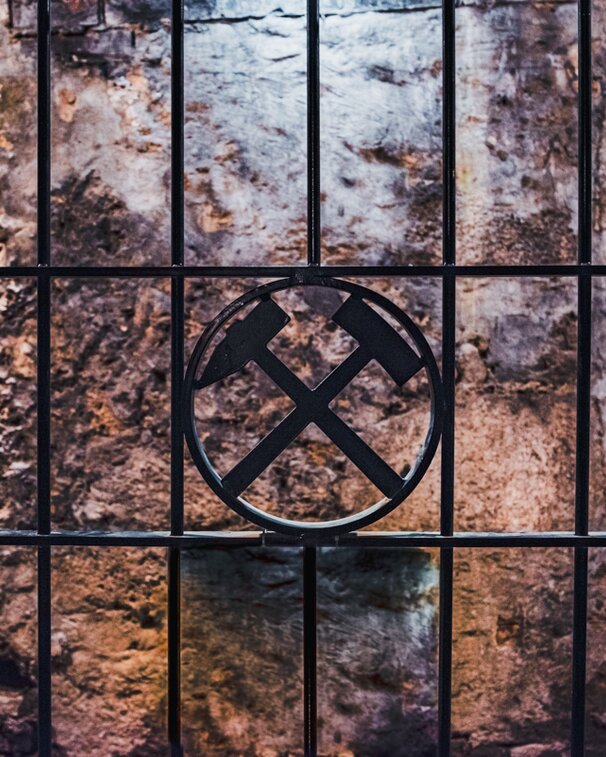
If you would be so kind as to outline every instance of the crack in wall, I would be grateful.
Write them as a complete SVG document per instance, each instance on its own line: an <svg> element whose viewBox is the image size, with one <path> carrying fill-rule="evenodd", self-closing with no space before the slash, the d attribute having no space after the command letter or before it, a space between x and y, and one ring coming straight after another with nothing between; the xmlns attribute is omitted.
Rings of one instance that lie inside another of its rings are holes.
<svg viewBox="0 0 606 757"><path fill-rule="evenodd" d="M380 8L353 10L346 12L329 12L320 14L320 19L339 18L347 18L366 15L404 15L442 9L442 3L425 3L401 8ZM481 2L456 2L456 8L460 11L470 8L489 11L497 8L514 6L523 8L541 6L568 6L577 4L576 0L535 0L535 2L520 2L520 0L502 0L493 3ZM304 19L307 14L282 13L278 9L268 13L260 15L206 17L185 19L185 24L217 24L222 23L229 24L244 23L252 21L260 21L271 17L295 19Z"/></svg>
<svg viewBox="0 0 606 757"><path fill-rule="evenodd" d="M216 17L196 18L198 19L190 18L185 20L185 24L193 25L214 24L234 24L245 23L253 21L261 21L272 17L276 18L293 19L302 19L306 18L306 14L285 13L277 11L272 11L265 14L227 17L223 16ZM336 12L320 14L321 20L335 17L344 18L349 18L354 16L374 14L377 15L403 15L422 11L440 9L442 4L424 4L410 7L393 9L374 9L344 12Z"/></svg>
<svg viewBox="0 0 606 757"><path fill-rule="evenodd" d="M98 0L97 7L97 12L98 22L101 26L106 24L106 11L105 0Z"/></svg>
<svg viewBox="0 0 606 757"><path fill-rule="evenodd" d="M257 15L202 17L184 19L185 27L195 27L221 24L232 25L259 22L272 18L281 19L306 19L306 13L285 13L278 8L267 13ZM114 30L125 30L138 26L144 34L152 29L141 28L136 22L111 25L107 25L106 16L106 0L97 0L97 25L83 26L79 29L70 29L58 25L52 30L52 35L75 36L85 36L90 33L102 33ZM330 12L321 14L321 19L346 18L368 15L406 15L441 10L442 3L428 3L399 8L380 8L353 10L346 12ZM457 11L462 11L468 9L490 11L498 8L511 7L526 8L541 7L555 7L577 5L577 0L535 0L535 2L520 2L520 0L502 0L493 3L481 2L456 2ZM14 26L14 0L7 0L8 14L8 26L14 38L32 38L37 36L35 29L19 28ZM170 22L168 18L159 23Z"/></svg>

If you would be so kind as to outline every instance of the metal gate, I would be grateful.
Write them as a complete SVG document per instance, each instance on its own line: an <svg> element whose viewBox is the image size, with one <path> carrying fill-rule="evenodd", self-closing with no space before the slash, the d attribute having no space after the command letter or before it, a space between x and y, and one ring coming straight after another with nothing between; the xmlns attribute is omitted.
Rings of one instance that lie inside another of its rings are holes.
<svg viewBox="0 0 606 757"><path fill-rule="evenodd" d="M36 545L38 553L38 642L39 754L46 757L51 753L51 552L54 546L137 547L166 547L168 564L168 742L172 755L181 755L180 690L180 570L182 549L221 545L235 547L268 544L303 548L304 604L304 731L300 738L307 756L317 751L316 608L316 548L320 545L381 548L436 547L440 549L439 695L439 728L437 752L442 757L450 754L453 564L453 551L458 547L574 547L574 605L570 727L572 756L579 757L584 753L588 547L606 547L606 533L589 533L588 509L589 493L591 302L592 275L606 275L606 266L592 265L591 70L591 0L578 0L579 36L578 101L579 128L578 141L579 216L577 264L571 265L457 265L455 235L456 214L455 151L455 0L443 1L443 261L438 266L324 266L321 259L319 0L307 0L307 67L308 266L186 266L184 255L184 87L183 0L172 0L172 257L171 266L113 267L60 267L52 265L51 250L51 33L50 0L38 0L38 265L2 269L2 277L35 277L37 281L38 399L38 470L37 531L0 531L0 545ZM343 276L353 279L364 276L440 277L443 287L443 425L441 459L441 524L439 533L312 533L248 532L240 534L216 532L184 533L183 471L184 449L183 417L184 361L184 285L187 278L291 277L302 282L311 275L317 280ZM575 532L487 533L453 533L455 413L455 308L457 275L469 277L564 276L578 279L578 329ZM51 279L82 277L148 278L170 276L172 304L171 403L171 532L68 533L51 531L50 394L51 368Z"/></svg>

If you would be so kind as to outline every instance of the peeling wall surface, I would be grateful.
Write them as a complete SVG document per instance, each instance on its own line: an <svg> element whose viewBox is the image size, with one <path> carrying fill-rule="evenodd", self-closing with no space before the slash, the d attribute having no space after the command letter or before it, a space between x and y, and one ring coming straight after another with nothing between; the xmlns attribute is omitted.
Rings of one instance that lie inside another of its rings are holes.
<svg viewBox="0 0 606 757"><path fill-rule="evenodd" d="M306 260L306 20L303 0L190 0L185 9L185 144L186 262L192 264L298 264ZM432 0L326 0L321 7L322 238L324 262L335 264L438 264L441 259L442 187L441 170L441 7ZM574 263L577 243L577 16L574 2L470 2L457 7L457 252L459 263ZM170 264L170 6L167 0L52 0L52 260L59 265ZM457 284L456 530L573 530L577 296L574 278L544 278L461 278ZM169 521L170 445L170 280L54 279L52 293L53 529L167 529ZM434 754L437 729L438 552L424 551L321 550L318 557L320 753L326 757L419 757ZM185 553L183 575L183 729L188 755L301 756L302 682L301 558L297 551L268 549ZM455 551L453 682L453 754L480 757L556 757L568 755L573 555L566 549L498 550ZM165 554L160 550L58 548L53 559L53 722L55 755L148 756L165 754L166 684ZM36 6L34 0L0 0L0 266L32 265L36 259ZM36 469L36 281L14 277L0 281L0 528L35 527ZM0 551L0 754L18 757L36 754L36 552L22 547ZM323 518L350 511L373 493L366 479L312 426L255 486L259 498L289 494L294 501L289 516ZM401 465L426 413L424 389L396 389L374 363L341 396L336 410L380 452ZM205 409L216 455L237 458L289 410L284 397L252 367L220 386ZM590 529L606 530L606 285L594 281ZM606 660L604 652L606 557L590 549L587 756L606 754ZM311 384L323 377L328 359L351 352L349 337L316 321L314 300L299 298L290 326L271 347ZM594 3L594 258L606 263L604 7ZM442 292L440 278L369 278L362 282L399 304L422 330L440 362ZM251 279L186 281L186 354L222 307L258 282ZM374 527L383 530L439 530L440 456L409 500ZM251 528L210 492L187 457L185 514L187 530Z"/></svg>

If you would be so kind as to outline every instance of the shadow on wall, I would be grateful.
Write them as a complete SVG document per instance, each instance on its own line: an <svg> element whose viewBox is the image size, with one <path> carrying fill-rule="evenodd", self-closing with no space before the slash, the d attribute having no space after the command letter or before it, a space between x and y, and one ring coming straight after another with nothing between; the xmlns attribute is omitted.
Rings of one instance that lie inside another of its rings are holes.
<svg viewBox="0 0 606 757"><path fill-rule="evenodd" d="M301 755L303 678L302 665L302 553L294 550L275 549L189 552L183 560L183 693L185 744L191 754L217 755ZM423 757L434 754L437 716L436 596L438 573L433 555L426 551L404 550L386 554L375 550L321 549L318 556L318 622L319 748L321 755L392 756Z"/></svg>

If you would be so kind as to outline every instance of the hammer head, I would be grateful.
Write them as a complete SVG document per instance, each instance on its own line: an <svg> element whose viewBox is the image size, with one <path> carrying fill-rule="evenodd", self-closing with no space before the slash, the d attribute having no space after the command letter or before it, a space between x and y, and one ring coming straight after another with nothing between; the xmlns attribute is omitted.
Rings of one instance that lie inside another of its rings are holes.
<svg viewBox="0 0 606 757"><path fill-rule="evenodd" d="M367 351L386 371L398 386L402 386L423 367L424 362L398 333L373 309L362 300L354 297L350 296L341 306L333 316L332 320L348 332L357 341L361 348Z"/></svg>
<svg viewBox="0 0 606 757"><path fill-rule="evenodd" d="M194 385L197 390L210 385L240 370L249 362L254 359L289 321L289 316L271 299L262 300L244 319L235 323L227 329L226 335L216 347L211 356L201 376Z"/></svg>

